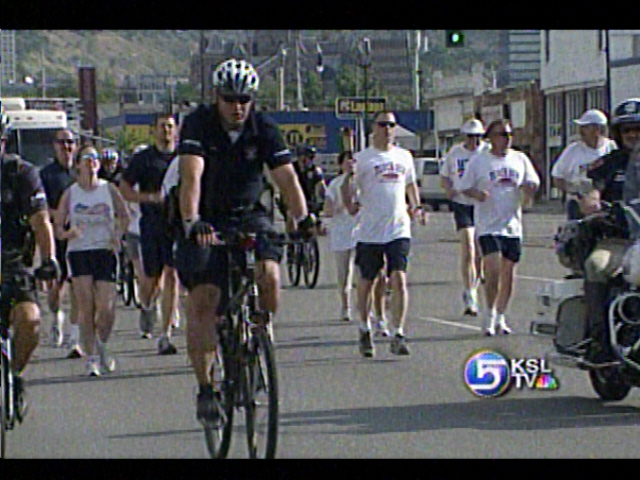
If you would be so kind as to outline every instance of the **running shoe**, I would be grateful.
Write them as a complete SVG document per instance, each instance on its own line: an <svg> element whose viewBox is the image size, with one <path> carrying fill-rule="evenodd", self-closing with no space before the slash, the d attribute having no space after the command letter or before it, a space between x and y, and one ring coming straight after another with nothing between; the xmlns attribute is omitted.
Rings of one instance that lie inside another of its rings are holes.
<svg viewBox="0 0 640 480"><path fill-rule="evenodd" d="M512 329L507 325L505 317L505 314L499 314L497 318L497 320L498 326L501 332L502 333L506 335L512 333Z"/></svg>
<svg viewBox="0 0 640 480"><path fill-rule="evenodd" d="M375 325L375 331L374 336L379 337L389 337L390 333L387 327L387 323L385 319L383 318L381 319L376 319L374 323Z"/></svg>
<svg viewBox="0 0 640 480"><path fill-rule="evenodd" d="M69 359L73 359L82 358L84 355L82 350L78 343L76 343L71 345L71 349L66 358Z"/></svg>
<svg viewBox="0 0 640 480"><path fill-rule="evenodd" d="M392 354L405 356L410 354L409 350L406 343L406 336L396 334L393 338L390 345L390 350Z"/></svg>
<svg viewBox="0 0 640 480"><path fill-rule="evenodd" d="M175 346L171 343L169 338L164 335L159 338L158 343L158 355L170 355L177 354L177 350Z"/></svg>
<svg viewBox="0 0 640 480"><path fill-rule="evenodd" d="M476 292L473 290L469 291L463 291L463 302L465 306L464 315L477 316L478 314L478 308L477 301L474 294Z"/></svg>
<svg viewBox="0 0 640 480"><path fill-rule="evenodd" d="M341 315L340 316L341 320L347 322L351 321L351 311L349 307L343 307L341 311Z"/></svg>
<svg viewBox="0 0 640 480"><path fill-rule="evenodd" d="M101 374L99 362L99 357L95 356L92 356L87 359L86 366L86 375L93 377L99 377Z"/></svg>
<svg viewBox="0 0 640 480"><path fill-rule="evenodd" d="M485 313L484 318L484 323L483 328L485 336L496 336L496 325L497 321L496 314L491 311Z"/></svg>
<svg viewBox="0 0 640 480"><path fill-rule="evenodd" d="M367 358L373 357L375 353L374 347L371 336L371 331L367 330L368 331L360 331L359 349L361 354L362 355Z"/></svg>

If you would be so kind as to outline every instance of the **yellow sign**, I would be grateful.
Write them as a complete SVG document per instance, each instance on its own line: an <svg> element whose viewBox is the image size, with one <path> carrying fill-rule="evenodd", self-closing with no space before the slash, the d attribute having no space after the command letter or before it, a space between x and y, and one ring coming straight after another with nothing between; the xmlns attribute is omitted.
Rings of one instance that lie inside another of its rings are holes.
<svg viewBox="0 0 640 480"><path fill-rule="evenodd" d="M336 117L345 119L350 118L354 118L358 115L364 114L366 109L367 114L372 114L386 109L386 99L382 97L374 97L365 99L362 97L340 97L336 99Z"/></svg>
<svg viewBox="0 0 640 480"><path fill-rule="evenodd" d="M322 124L280 124L279 127L283 135L285 141L288 147L292 148L298 145L306 144L321 149L325 149L327 139L325 126Z"/></svg>

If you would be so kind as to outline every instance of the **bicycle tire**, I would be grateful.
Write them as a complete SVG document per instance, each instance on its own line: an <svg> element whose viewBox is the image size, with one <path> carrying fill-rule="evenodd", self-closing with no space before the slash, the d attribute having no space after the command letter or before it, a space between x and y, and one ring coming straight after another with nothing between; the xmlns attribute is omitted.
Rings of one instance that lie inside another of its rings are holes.
<svg viewBox="0 0 640 480"><path fill-rule="evenodd" d="M314 288L316 286L319 274L320 259L319 250L319 246L316 238L312 238L304 244L305 253L303 259L305 285L310 289Z"/></svg>
<svg viewBox="0 0 640 480"><path fill-rule="evenodd" d="M245 412L247 441L250 458L261 458L270 459L275 458L278 432L278 387L274 347L264 329L259 329L252 335L247 354L247 363L243 375L245 398ZM261 421L262 414L266 415L265 421Z"/></svg>
<svg viewBox="0 0 640 480"><path fill-rule="evenodd" d="M121 291L124 306L130 306L132 302L133 298L133 292L131 288L131 280L133 277L133 268L131 263L128 262L122 266L121 281L122 284Z"/></svg>
<svg viewBox="0 0 640 480"><path fill-rule="evenodd" d="M8 433L8 429L12 428L13 420L11 419L10 406L10 397L11 397L9 389L11 383L8 378L10 366L8 360L8 356L10 353L3 351L1 356L0 377L1 394L0 395L0 429L1 435L0 454L0 458L5 458ZM4 344L9 340L3 340L3 349L5 349L8 344Z"/></svg>
<svg viewBox="0 0 640 480"><path fill-rule="evenodd" d="M229 361L229 355L225 353L227 347L223 347L221 341L212 365L212 380L215 390L220 392L222 397L222 404L226 419L221 428L214 428L203 426L205 437L205 444L210 457L216 459L223 459L227 457L231 442L233 425L234 401L235 396L232 384Z"/></svg>
<svg viewBox="0 0 640 480"><path fill-rule="evenodd" d="M301 245L297 244L291 244L287 250L287 267L289 282L292 286L298 286L300 281L301 271ZM291 259L289 258L290 254L293 258Z"/></svg>

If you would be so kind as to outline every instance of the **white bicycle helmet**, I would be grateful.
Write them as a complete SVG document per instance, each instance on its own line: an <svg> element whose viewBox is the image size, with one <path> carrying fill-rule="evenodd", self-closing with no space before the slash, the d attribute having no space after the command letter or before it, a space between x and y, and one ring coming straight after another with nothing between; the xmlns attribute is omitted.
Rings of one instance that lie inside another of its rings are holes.
<svg viewBox="0 0 640 480"><path fill-rule="evenodd" d="M213 73L213 86L218 89L224 92L238 94L253 94L258 90L259 82L259 76L251 64L244 60L239 60L231 58L223 62L217 67Z"/></svg>

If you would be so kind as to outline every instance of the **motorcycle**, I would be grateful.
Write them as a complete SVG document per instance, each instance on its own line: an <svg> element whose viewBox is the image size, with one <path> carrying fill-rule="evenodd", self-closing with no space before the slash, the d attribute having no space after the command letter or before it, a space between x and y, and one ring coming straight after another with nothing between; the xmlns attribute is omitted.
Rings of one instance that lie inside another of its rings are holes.
<svg viewBox="0 0 640 480"><path fill-rule="evenodd" d="M542 320L532 322L530 330L533 335L550 335L553 339L554 351L547 353L548 362L561 366L576 368L587 371L593 389L602 400L611 401L623 400L629 393L632 387L640 387L640 218L635 209L640 203L633 205L615 204L579 220L571 220L560 227L555 237L556 253L561 264L579 274L584 274L584 263L599 241L605 238L623 238L635 240L634 244L626 251L621 265L611 278L608 302L607 327L609 331L610 355L595 361L587 353L596 346L588 331L583 286L583 280L554 281L544 286L537 296L538 313Z"/></svg>

